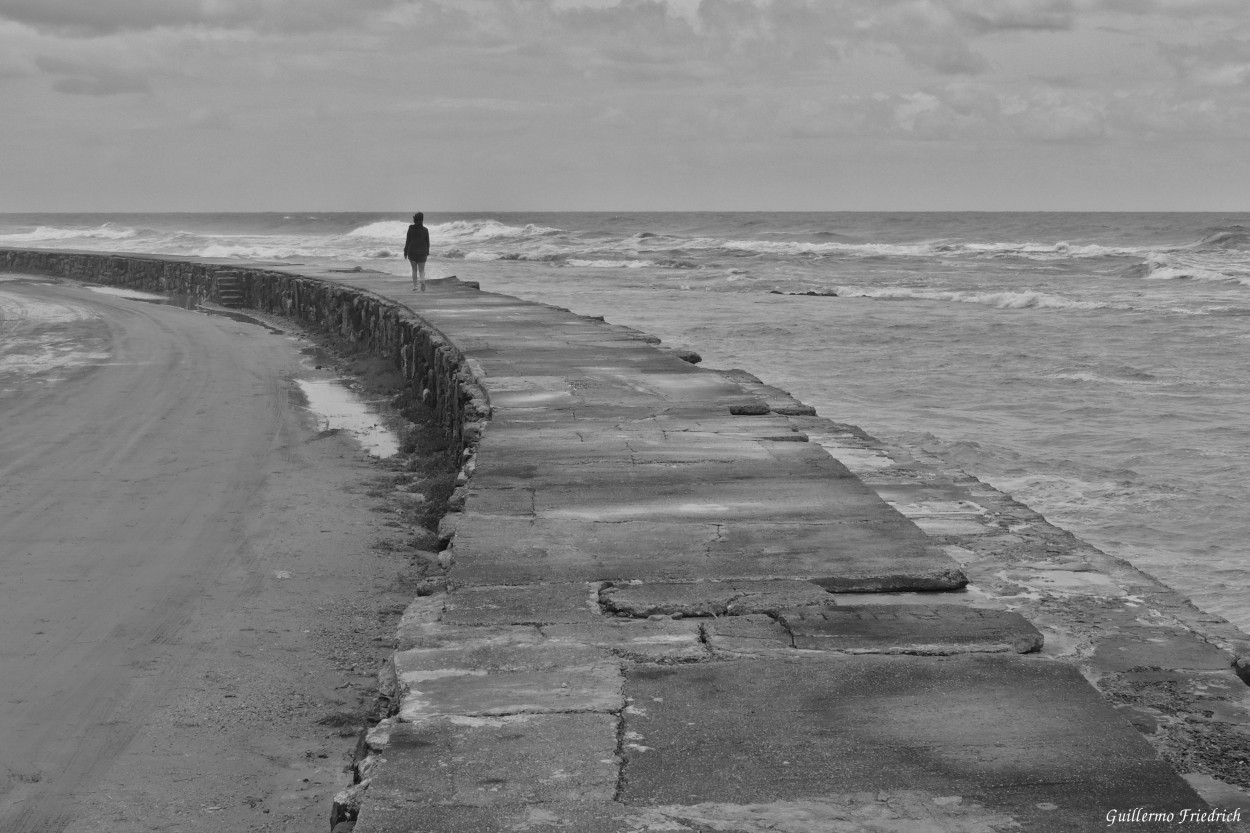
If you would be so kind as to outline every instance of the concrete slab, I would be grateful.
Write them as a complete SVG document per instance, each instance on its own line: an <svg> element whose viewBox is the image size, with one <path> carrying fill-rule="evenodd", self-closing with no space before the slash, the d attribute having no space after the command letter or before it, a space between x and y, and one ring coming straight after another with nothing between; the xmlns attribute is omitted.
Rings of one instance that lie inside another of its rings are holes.
<svg viewBox="0 0 1250 833"><path fill-rule="evenodd" d="M633 578L658 573L660 577L680 578L692 577L700 568L708 542L716 537L714 524L688 523L661 524L636 522L612 523L485 516L466 510L452 547L454 562L451 575L455 581L470 584L536 584L556 578L577 581L601 581Z"/></svg>
<svg viewBox="0 0 1250 833"><path fill-rule="evenodd" d="M930 536L937 538L945 536L958 537L973 535L985 535L1000 532L999 528L963 517L922 516L912 519L920 529Z"/></svg>
<svg viewBox="0 0 1250 833"><path fill-rule="evenodd" d="M731 657L748 656L794 656L793 638L790 632L771 616L764 614L749 614L740 616L725 617L708 620L703 623L704 636L713 653L719 656Z"/></svg>
<svg viewBox="0 0 1250 833"><path fill-rule="evenodd" d="M953 605L899 605L793 609L780 611L777 620L793 634L795 648L852 653L872 653L938 655L975 652L1006 652L1027 653L1041 650L1043 639L1041 633L1018 613Z"/></svg>
<svg viewBox="0 0 1250 833"><path fill-rule="evenodd" d="M841 793L914 790L958 804L973 803L1030 831L1082 831L1104 828L1109 810L1176 812L1206 807L1202 801L1098 696L1072 667L1000 654L941 657L834 656L804 653L802 659L746 659L730 663L629 670L625 731L636 738L634 748L626 747L621 801L643 806L713 803L761 804ZM1134 825L1133 829L1175 829L1174 825Z"/></svg>
<svg viewBox="0 0 1250 833"><path fill-rule="evenodd" d="M1134 633L1124 633L1101 641L1090 663L1095 669L1118 672L1136 669L1199 670L1226 670L1233 666L1233 658L1214 646L1202 641L1190 632L1160 628L1142 628Z"/></svg>
<svg viewBox="0 0 1250 833"><path fill-rule="evenodd" d="M674 583L622 583L607 587L600 592L601 603L610 612L643 618L654 615L711 616L734 616L759 613L771 613L787 608L833 604L832 596L821 587L810 582L789 580L739 581L729 580Z"/></svg>
<svg viewBox="0 0 1250 833"><path fill-rule="evenodd" d="M817 411L814 407L801 402L784 390L766 384L748 372L738 369L732 369L725 371L715 371L726 378L742 386L744 390L761 398L767 403L772 412L784 415L815 415Z"/></svg>
<svg viewBox="0 0 1250 833"><path fill-rule="evenodd" d="M396 651L391 659L396 679L414 678L435 673L444 676L456 671L467 674L525 671L551 671L570 666L592 665L613 660L611 653L584 642L554 641L533 627L520 626L489 629L472 629L459 640L449 639L442 645L431 647L414 647Z"/></svg>
<svg viewBox="0 0 1250 833"><path fill-rule="evenodd" d="M398 628L394 646L399 651L415 648L431 649L453 647L457 646L461 640L473 641L482 638L493 638L512 629L505 626L474 628L444 625L440 622L417 622L401 622ZM537 627L529 627L533 633L538 634Z"/></svg>
<svg viewBox="0 0 1250 833"><path fill-rule="evenodd" d="M894 511L822 450L802 443L764 443L749 440L720 445L706 454L699 453L699 445L686 446L680 455L673 454L662 460L642 460L633 447L642 443L620 438L599 438L584 443L563 435L550 444L527 443L525 432L510 431L506 442L496 441L479 449L479 464L472 479L470 501L491 499L490 492L500 489L531 489L540 491L541 508L560 507L574 489L581 503L615 503L651 493L653 502L669 495L693 492L712 496L721 502L764 507L787 514L809 507L819 515L860 504L871 505L878 513ZM650 448L681 447L681 443L661 441ZM481 504L472 508L489 513Z"/></svg>
<svg viewBox="0 0 1250 833"><path fill-rule="evenodd" d="M945 591L963 588L967 582L963 573L943 551L929 545L929 539L902 517L892 517L878 522L821 524L747 523L723 524L709 548L710 561L718 565L720 575L794 577L812 581L833 592Z"/></svg>
<svg viewBox="0 0 1250 833"><path fill-rule="evenodd" d="M605 618L598 622L536 626L500 626L478 627L450 626L440 622L401 636L392 660L396 675L407 670L421 671L459 669L466 672L489 671L553 670L565 666L590 664L615 658L644 662L683 662L705 659L707 655L698 621L656 617L644 620Z"/></svg>
<svg viewBox="0 0 1250 833"><path fill-rule="evenodd" d="M571 831L578 833L648 833L665 829L640 827L629 822L638 811L611 802L533 803L475 806L409 802L403 783L388 784L371 786L353 833L507 833ZM668 827L666 833L681 829Z"/></svg>
<svg viewBox="0 0 1250 833"><path fill-rule="evenodd" d="M879 523L810 524L706 522L696 517L683 522L618 521L600 522L582 520L487 516L465 511L453 544L452 582L468 585L536 584L557 578L567 581L670 581L725 578L781 578L809 580L834 591L915 590L944 590L961 588L967 581L946 553L927 545L927 540L902 517Z"/></svg>
<svg viewBox="0 0 1250 833"><path fill-rule="evenodd" d="M697 661L708 658L708 651L701 638L702 634L698 621L659 618L654 620L627 620L611 619L591 625L553 625L542 628L543 635L554 644L575 644L608 651L614 656L631 661L665 663Z"/></svg>
<svg viewBox="0 0 1250 833"><path fill-rule="evenodd" d="M495 817L481 810L494 807L538 806L569 801L593 806L610 802L615 791L619 768L615 753L618 723L614 715L563 715L516 715L494 718L439 718L420 724L401 724L394 729L385 752L387 764L373 772L366 805L355 829L385 831L476 829L445 826L448 819L426 826L440 817L437 808L456 808L450 818L465 821ZM483 830L494 828L487 822Z"/></svg>
<svg viewBox="0 0 1250 833"><path fill-rule="evenodd" d="M702 441L702 435L738 437L772 440L807 441L806 435L796 430L786 417L773 415L769 416L735 417L692 412L683 413L675 409L671 409L648 420L648 427L654 427L668 434L681 434L690 435L688 439L697 442Z"/></svg>
<svg viewBox="0 0 1250 833"><path fill-rule="evenodd" d="M416 726L398 726L387 749L388 757L408 756L410 767L390 767L393 772L402 771L412 797L467 806L527 802L576 801L611 801L618 777L617 744L617 719L609 714L514 715L500 718L448 718Z"/></svg>
<svg viewBox="0 0 1250 833"><path fill-rule="evenodd" d="M450 625L534 625L598 621L602 614L599 604L600 583L575 582L520 586L459 586L445 597L441 621Z"/></svg>
<svg viewBox="0 0 1250 833"><path fill-rule="evenodd" d="M577 421L557 423L543 428L491 425L484 435L480 447L482 458L499 460L498 465L526 464L538 468L600 464L723 464L708 470L724 480L748 476L752 466L756 475L761 474L759 462L772 463L774 471L789 470L832 478L852 478L848 470L821 448L809 443L784 443L766 442L736 434L727 436L703 433L688 435L672 431L659 431L646 424L624 427L619 422L601 421L591 422L579 417Z"/></svg>
<svg viewBox="0 0 1250 833"><path fill-rule="evenodd" d="M603 713L618 711L622 707L621 690L622 680L619 664L614 662L601 662L582 666L567 666L551 671L502 672L498 673L468 672L462 669L430 669L422 668L401 670L398 676L400 700L398 715L401 721L411 723L442 716L495 716L521 714L598 712Z"/></svg>
<svg viewBox="0 0 1250 833"><path fill-rule="evenodd" d="M594 465L576 470L586 479L574 485L548 484L537 490L533 502L535 514L556 518L668 520L709 518L783 522L874 521L898 523L904 519L858 480L849 478L835 479L776 466L762 471L759 465L738 467L718 464L691 464L682 466L641 465L606 471L594 478Z"/></svg>
<svg viewBox="0 0 1250 833"><path fill-rule="evenodd" d="M765 833L987 833L1016 829L1007 817L974 804L913 790L882 790L871 792L831 794L814 799L741 804L708 802L703 804L636 807L613 803L554 803L478 806L404 805L398 792L384 804L370 801L353 833L499 833L575 831L579 833Z"/></svg>

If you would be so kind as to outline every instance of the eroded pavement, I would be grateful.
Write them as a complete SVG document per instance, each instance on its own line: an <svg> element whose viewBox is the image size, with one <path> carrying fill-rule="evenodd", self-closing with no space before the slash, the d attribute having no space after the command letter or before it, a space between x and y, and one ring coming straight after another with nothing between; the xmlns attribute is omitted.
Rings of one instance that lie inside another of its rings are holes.
<svg viewBox="0 0 1250 833"><path fill-rule="evenodd" d="M464 469L454 512L445 519L447 584L411 603L401 625L386 685L395 713L370 733L356 798L363 795L356 833L415 831L780 831L931 831L1227 829L1217 818L1245 815L1250 738L1246 688L1235 667L1247 653L1244 635L1129 566L1109 558L977 481L889 448L743 373L707 371L636 331L447 281L418 296L399 291L388 276L363 274L332 278L402 300L460 347L490 398L492 418Z"/></svg>

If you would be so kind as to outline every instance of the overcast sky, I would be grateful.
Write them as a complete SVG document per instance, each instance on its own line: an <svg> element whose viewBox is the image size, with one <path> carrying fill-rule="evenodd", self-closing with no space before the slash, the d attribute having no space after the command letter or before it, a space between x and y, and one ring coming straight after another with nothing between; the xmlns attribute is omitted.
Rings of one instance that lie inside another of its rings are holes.
<svg viewBox="0 0 1250 833"><path fill-rule="evenodd" d="M1223 0L0 0L0 211L245 210L625 210L1250 210L1250 1Z"/></svg>

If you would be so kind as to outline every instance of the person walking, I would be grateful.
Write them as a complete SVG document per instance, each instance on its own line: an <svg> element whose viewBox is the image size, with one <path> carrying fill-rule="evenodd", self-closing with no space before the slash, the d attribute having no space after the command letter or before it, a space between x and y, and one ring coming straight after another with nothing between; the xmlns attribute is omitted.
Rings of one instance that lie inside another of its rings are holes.
<svg viewBox="0 0 1250 833"><path fill-rule="evenodd" d="M413 215L413 224L408 227L404 251L404 257L410 262L412 273L413 291L425 291L426 287L425 278L425 266L429 253L430 245L429 230L423 224L424 215L421 211Z"/></svg>

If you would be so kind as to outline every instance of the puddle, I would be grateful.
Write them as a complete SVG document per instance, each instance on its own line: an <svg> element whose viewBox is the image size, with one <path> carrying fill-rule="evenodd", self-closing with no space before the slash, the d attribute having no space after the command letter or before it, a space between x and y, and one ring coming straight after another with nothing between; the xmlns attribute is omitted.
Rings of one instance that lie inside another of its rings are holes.
<svg viewBox="0 0 1250 833"><path fill-rule="evenodd" d="M301 355L307 357L307 361L303 362L306 366L311 367L317 370L321 370L325 367L333 365L334 359L332 355L320 347L315 345L300 348Z"/></svg>
<svg viewBox="0 0 1250 833"><path fill-rule="evenodd" d="M108 286L87 286L89 290L97 293L130 299L166 303L167 297L162 295L124 288Z"/></svg>
<svg viewBox="0 0 1250 833"><path fill-rule="evenodd" d="M230 310L220 309L212 309L200 307L194 307L195 311L208 315L225 317L229 319L262 327L271 333L282 335L284 331L256 318L246 314Z"/></svg>
<svg viewBox="0 0 1250 833"><path fill-rule="evenodd" d="M295 379L307 400L307 407L318 419L323 430L341 430L351 434L368 454L381 458L390 457L399 452L399 438L384 425L379 410L362 399L346 386L345 381L336 379L322 380Z"/></svg>

